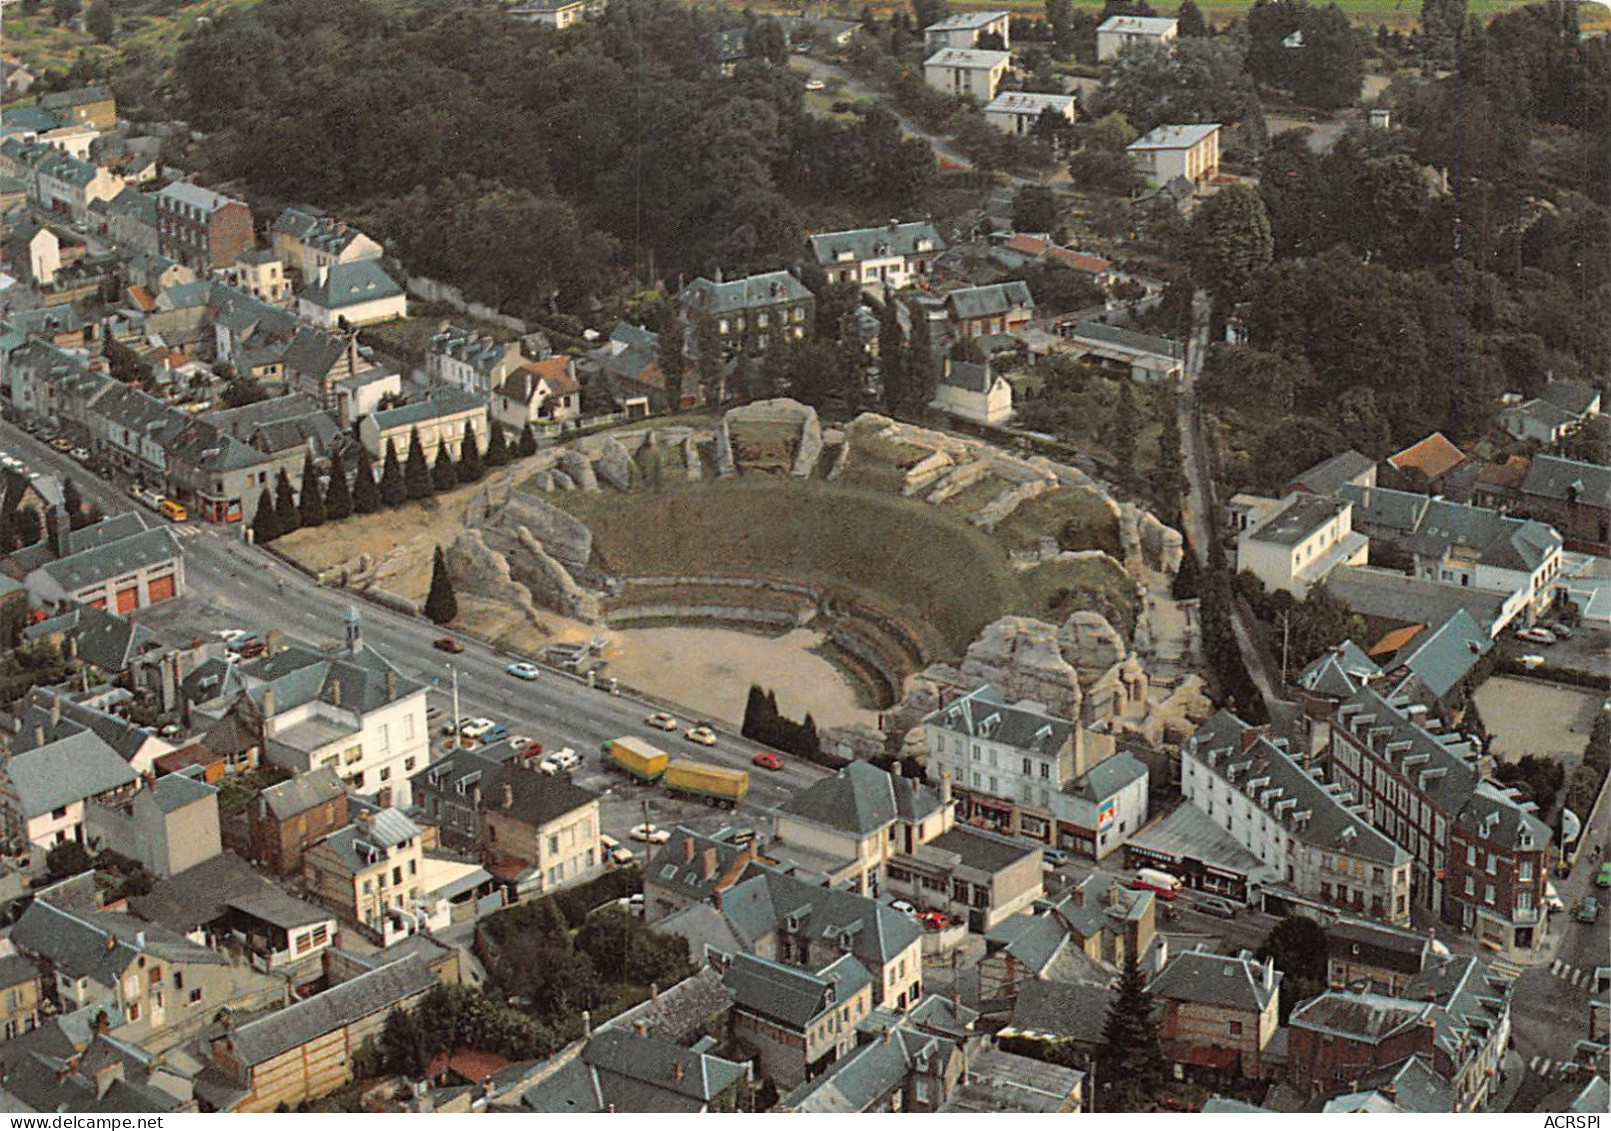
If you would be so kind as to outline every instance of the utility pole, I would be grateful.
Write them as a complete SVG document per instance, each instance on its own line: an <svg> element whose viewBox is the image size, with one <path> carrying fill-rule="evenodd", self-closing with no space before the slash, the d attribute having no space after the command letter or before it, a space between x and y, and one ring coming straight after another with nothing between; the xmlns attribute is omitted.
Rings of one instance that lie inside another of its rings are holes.
<svg viewBox="0 0 1611 1131"><path fill-rule="evenodd" d="M1290 616L1289 612L1282 612L1283 631L1282 644L1282 663L1280 677L1283 685L1287 679L1289 651L1289 632Z"/></svg>
<svg viewBox="0 0 1611 1131"><path fill-rule="evenodd" d="M453 745L456 749L463 743L459 732L460 724L460 708L457 671L452 663L446 664L451 676L452 696L451 716L454 736Z"/></svg>

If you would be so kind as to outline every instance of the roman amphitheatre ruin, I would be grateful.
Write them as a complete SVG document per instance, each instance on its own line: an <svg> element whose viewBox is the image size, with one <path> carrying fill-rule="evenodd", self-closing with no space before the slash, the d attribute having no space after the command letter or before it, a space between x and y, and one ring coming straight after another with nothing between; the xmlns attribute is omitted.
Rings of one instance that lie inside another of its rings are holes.
<svg viewBox="0 0 1611 1131"><path fill-rule="evenodd" d="M938 680L986 678L1019 684L1047 704L1131 687L1144 665L1160 688L1141 699L1160 705L1180 696L1199 715L1201 691L1185 660L1190 622L1167 596L1181 553L1179 535L1078 467L866 413L842 428L822 427L813 409L785 399L735 408L716 420L660 419L583 438L516 463L481 482L406 509L289 535L277 545L324 579L407 609L424 598L433 547L443 545L461 605L457 628L515 652L537 656L548 645L605 636L608 672L624 683L708 717L738 722L750 682L775 687L786 710L861 732L883 712L894 719L921 707ZM1128 713L1136 726L1162 727L1166 716L1144 704ZM1055 686L1033 688L1037 663Z"/></svg>

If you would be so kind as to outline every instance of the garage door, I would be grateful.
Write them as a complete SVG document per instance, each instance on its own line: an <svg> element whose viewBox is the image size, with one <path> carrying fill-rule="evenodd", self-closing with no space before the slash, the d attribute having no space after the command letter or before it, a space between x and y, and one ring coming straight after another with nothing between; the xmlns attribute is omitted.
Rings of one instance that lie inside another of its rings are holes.
<svg viewBox="0 0 1611 1131"><path fill-rule="evenodd" d="M121 614L129 613L138 607L138 588L132 586L116 592L116 611Z"/></svg>
<svg viewBox="0 0 1611 1131"><path fill-rule="evenodd" d="M93 599L89 602L90 606L99 609L104 609L106 606L106 601L101 596Z"/></svg>
<svg viewBox="0 0 1611 1131"><path fill-rule="evenodd" d="M150 601L154 603L175 597L175 578L172 574L164 577L153 579L149 582L148 588Z"/></svg>

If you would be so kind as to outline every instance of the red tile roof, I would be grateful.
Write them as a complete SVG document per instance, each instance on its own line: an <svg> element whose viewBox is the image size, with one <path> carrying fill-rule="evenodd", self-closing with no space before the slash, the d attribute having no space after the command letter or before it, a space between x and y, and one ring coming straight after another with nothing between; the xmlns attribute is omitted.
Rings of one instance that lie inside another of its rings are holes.
<svg viewBox="0 0 1611 1131"><path fill-rule="evenodd" d="M1411 624L1389 632L1368 650L1367 654L1372 657L1386 655L1397 652L1409 644L1427 626L1420 624Z"/></svg>
<svg viewBox="0 0 1611 1131"><path fill-rule="evenodd" d="M1436 432L1388 459L1389 465L1400 471L1410 469L1418 470L1429 480L1437 480L1464 462L1467 456L1440 432Z"/></svg>
<svg viewBox="0 0 1611 1131"><path fill-rule="evenodd" d="M445 1051L440 1051L432 1058L426 1074L433 1079L449 1072L470 1084L478 1084L508 1066L508 1060L495 1052L459 1048L450 1055Z"/></svg>
<svg viewBox="0 0 1611 1131"><path fill-rule="evenodd" d="M155 310L156 300L148 288L141 285L132 285L127 288L129 297L142 311L150 312Z"/></svg>

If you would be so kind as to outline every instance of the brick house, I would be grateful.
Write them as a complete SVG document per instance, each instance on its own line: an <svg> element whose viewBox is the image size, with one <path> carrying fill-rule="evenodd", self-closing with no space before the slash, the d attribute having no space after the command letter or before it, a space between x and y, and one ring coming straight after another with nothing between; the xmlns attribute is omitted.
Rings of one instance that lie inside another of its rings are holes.
<svg viewBox="0 0 1611 1131"><path fill-rule="evenodd" d="M853 956L843 955L816 972L798 969L761 957L742 953L732 957L724 969L724 981L735 997L729 1028L732 1036L756 1049L760 1073L781 1089L793 1088L821 1074L856 1047L858 1023L872 1010L872 978Z"/></svg>
<svg viewBox="0 0 1611 1131"><path fill-rule="evenodd" d="M1568 550L1611 557L1611 469L1601 465L1540 454L1533 459L1520 486L1520 504L1537 519L1547 522L1560 532Z"/></svg>
<svg viewBox="0 0 1611 1131"><path fill-rule="evenodd" d="M516 765L502 765L483 780L480 809L483 851L494 874L508 872L520 876L531 873L530 890L545 891L595 878L606 866L599 847L599 796L571 783L567 776L545 774Z"/></svg>
<svg viewBox="0 0 1611 1131"><path fill-rule="evenodd" d="M321 766L264 790L248 811L249 844L252 859L279 877L300 873L303 854L306 848L349 822L348 798L335 768Z"/></svg>
<svg viewBox="0 0 1611 1131"><path fill-rule="evenodd" d="M1176 954L1149 986L1149 991L1162 1008L1161 1032L1166 1058L1189 1069L1204 1069L1229 1077L1259 1078L1265 1074L1264 1054L1279 1025L1280 974L1271 958L1265 962L1192 950Z"/></svg>
<svg viewBox="0 0 1611 1131"><path fill-rule="evenodd" d="M168 186L155 195L160 249L162 254L203 274L230 267L254 245L253 221L250 208L243 202L186 182L180 182Z"/></svg>

